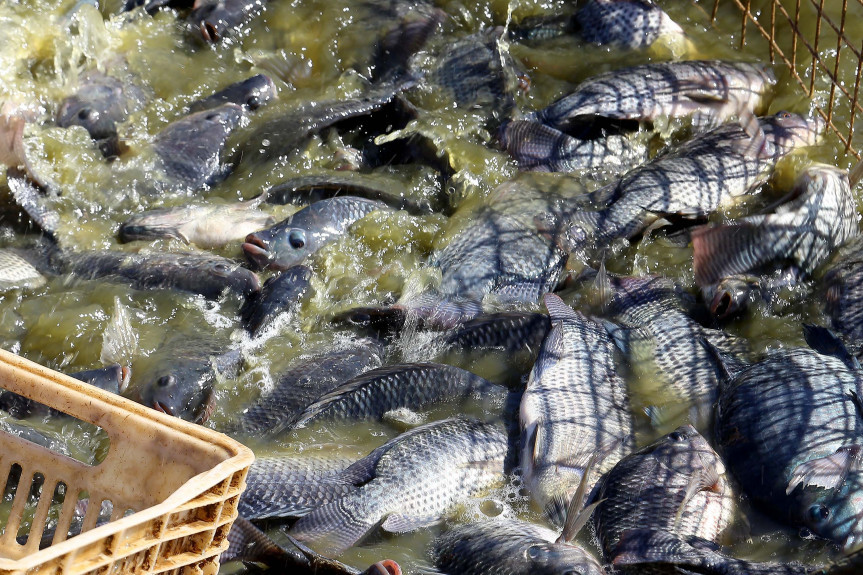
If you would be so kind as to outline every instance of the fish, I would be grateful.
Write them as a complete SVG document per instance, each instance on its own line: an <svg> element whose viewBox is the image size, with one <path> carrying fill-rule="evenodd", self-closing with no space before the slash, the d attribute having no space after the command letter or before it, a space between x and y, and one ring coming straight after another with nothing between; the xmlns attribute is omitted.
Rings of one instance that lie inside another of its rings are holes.
<svg viewBox="0 0 863 575"><path fill-rule="evenodd" d="M571 501L594 457L594 478L608 471L634 447L633 425L624 381L620 373L613 342L603 326L571 308L554 294L546 294L543 299L549 314L552 328L544 340L521 401L519 422L523 441L520 460L525 485L532 498L554 523L562 525ZM587 482L586 491L591 494L597 480Z"/></svg>
<svg viewBox="0 0 863 575"><path fill-rule="evenodd" d="M447 333L443 339L447 347L468 351L478 349L501 349L506 352L513 353L525 350L535 354L552 326L547 314L527 312L500 312L480 315L463 323L453 330Z"/></svg>
<svg viewBox="0 0 863 575"><path fill-rule="evenodd" d="M508 450L506 433L497 425L464 418L453 418L422 425L398 436L342 472L353 481L355 488L348 494L332 502L319 507L297 521L288 533L324 554L337 554L359 542L377 526L394 533L409 532L438 522L444 512L457 503L501 481L504 476L504 460Z"/></svg>
<svg viewBox="0 0 863 575"><path fill-rule="evenodd" d="M50 249L49 261L53 272L58 275L71 275L80 280L94 280L99 279L128 284L135 290L160 290L171 289L194 293L209 299L219 298L226 290L244 297L260 290L260 281L255 273L241 266L232 260L218 256L194 253L138 253L113 250L98 250L87 252L76 252L55 247Z"/></svg>
<svg viewBox="0 0 863 575"><path fill-rule="evenodd" d="M711 423L714 405L725 373L723 362L718 359L712 347L704 346L704 341L726 353L747 356L748 347L745 341L717 330L704 327L689 315L690 306L681 289L669 279L659 276L639 277L610 277L605 288L608 292L603 315L615 323L606 323L606 327L617 345L626 355L629 363L641 379L661 386L660 394L669 398L655 413L668 410L673 406L690 407L690 420L705 428Z"/></svg>
<svg viewBox="0 0 863 575"><path fill-rule="evenodd" d="M213 203L193 203L173 207L152 209L133 216L122 224L117 232L119 240L125 243L134 241L164 238L172 238L206 249L223 247L232 242L244 239L249 234L266 228L276 223L273 215L259 209L261 198L253 198L252 200L230 204Z"/></svg>
<svg viewBox="0 0 863 575"><path fill-rule="evenodd" d="M47 278L25 258L12 249L0 249L0 287L3 291L15 289L33 289L41 287L47 283Z"/></svg>
<svg viewBox="0 0 863 575"><path fill-rule="evenodd" d="M267 279L260 292L252 294L246 298L240 310L240 316L244 327L252 337L256 337L274 323L278 317L284 314L292 316L302 302L309 297L310 280L312 275L312 270L306 266L296 265L277 275Z"/></svg>
<svg viewBox="0 0 863 575"><path fill-rule="evenodd" d="M121 154L123 149L118 133L118 125L126 121L130 115L140 110L147 99L143 89L133 83L96 71L92 71L85 74L80 80L81 85L75 93L67 97L60 103L57 114L57 125L61 127L80 126L86 129L105 157L114 158Z"/></svg>
<svg viewBox="0 0 863 575"><path fill-rule="evenodd" d="M120 394L128 386L131 376L131 368L115 364L106 367L69 373L69 376L114 394ZM67 414L13 392L5 390L0 393L0 409L19 419L29 417L51 418L56 417L69 417Z"/></svg>
<svg viewBox="0 0 863 575"><path fill-rule="evenodd" d="M431 552L434 563L439 572L446 575L559 575L563 574L602 575L606 572L597 560L581 546L557 541L557 533L547 528L518 519L496 517L491 519L459 525L448 529L434 541Z"/></svg>
<svg viewBox="0 0 863 575"><path fill-rule="evenodd" d="M792 268L793 272L779 277L805 278L812 275L837 247L858 234L858 219L855 198L852 194L846 171L821 163L809 167L800 174L792 191L793 199L777 207L773 213L750 216L728 223L698 227L692 231L693 267L696 282L714 315L724 316L739 312L744 308L749 296L742 290L722 290L722 283L736 276L765 276L772 271Z"/></svg>
<svg viewBox="0 0 863 575"><path fill-rule="evenodd" d="M188 113L194 113L215 108L228 103L232 103L242 106L246 112L254 112L272 100L278 97L276 87L272 79L264 74L257 74L246 79L232 84L221 90L209 96L190 103L187 107Z"/></svg>
<svg viewBox="0 0 863 575"><path fill-rule="evenodd" d="M370 63L370 77L376 82L403 77L411 74L410 65L411 57L423 48L449 15L426 0L362 0L354 4L355 7L368 13L371 17L363 21L363 25L383 23L384 29L378 32ZM370 30L370 34L376 33Z"/></svg>
<svg viewBox="0 0 863 575"><path fill-rule="evenodd" d="M196 0L193 9L186 19L199 33L202 39L207 42L216 43L229 36L236 34L253 19L262 13L266 4L266 0Z"/></svg>
<svg viewBox="0 0 863 575"><path fill-rule="evenodd" d="M279 374L272 390L262 395L258 400L243 411L238 422L239 431L247 435L276 435L289 428L292 419L304 408L335 387L366 371L381 366L385 349L381 341L373 338L359 338L329 350L317 352L295 360L285 371Z"/></svg>
<svg viewBox="0 0 863 575"><path fill-rule="evenodd" d="M630 529L647 528L666 531L682 538L694 536L716 543L728 532L736 508L735 495L732 491L723 462L704 437L689 424L678 428L655 442L621 459L603 479L596 498L601 501L594 512L593 518L605 558L609 561L617 555L617 548L625 532Z"/></svg>
<svg viewBox="0 0 863 575"><path fill-rule="evenodd" d="M677 37L685 35L683 29L675 22L653 0L587 0L574 16L579 26L580 35L585 41L603 46L608 45L629 49L647 48L662 36Z"/></svg>
<svg viewBox="0 0 863 575"><path fill-rule="evenodd" d="M241 246L249 263L257 269L284 270L302 262L327 244L333 242L346 233L349 227L358 220L375 211L388 211L392 210L385 203L375 200L346 196L328 199L313 203L271 227L248 235Z"/></svg>
<svg viewBox="0 0 863 575"><path fill-rule="evenodd" d="M202 423L206 421L214 408L213 386L218 378L234 379L245 361L242 352L238 349L226 350L207 341L192 340L186 335L178 332L167 337L155 354L155 359L151 355L151 367L141 373L136 384L139 403L187 421Z"/></svg>
<svg viewBox="0 0 863 575"><path fill-rule="evenodd" d="M246 488L238 503L238 514L247 519L256 519L299 517L350 492L354 486L341 473L356 460L347 457L314 455L278 455L257 458L250 468L246 481Z"/></svg>
<svg viewBox="0 0 863 575"><path fill-rule="evenodd" d="M810 347L786 348L773 351L760 361L735 372L719 393L717 409L716 438L726 464L755 506L782 523L808 528L815 535L834 541L847 552L863 545L863 477L858 455L863 445L863 422L860 400L863 385L859 365L837 337L824 327L806 325L803 333Z"/></svg>
<svg viewBox="0 0 863 575"><path fill-rule="evenodd" d="M826 124L818 118L807 118L786 112L780 112L775 115L758 119L765 138L758 151L752 151L752 140L738 124L726 124L698 136L626 174L616 182L592 193L591 200L598 200L608 206L598 211L577 210L573 215L568 235L571 249L583 249L591 243L605 247L618 238L635 238L664 215L690 220L705 216L747 194L766 181L779 159L798 148L816 144Z"/></svg>
<svg viewBox="0 0 863 575"><path fill-rule="evenodd" d="M713 128L735 117L748 116L762 110L772 87L776 84L775 74L769 66L757 63L710 60L651 63L612 71L589 78L577 86L575 91L557 100L536 113L531 119L566 133L577 129L581 123L600 117L618 120L652 121L662 117L683 117L694 116L693 123L701 129ZM637 1L614 2L624 6L641 3Z"/></svg>
<svg viewBox="0 0 863 575"><path fill-rule="evenodd" d="M858 236L840 246L821 277L825 296L825 310L830 318L832 327L847 340L851 347L858 349L863 338L863 238Z"/></svg>
<svg viewBox="0 0 863 575"><path fill-rule="evenodd" d="M193 113L178 119L168 125L154 137L152 145L157 158L156 168L159 174L151 184L153 192L186 190L195 191L223 180L230 172L230 166L224 164L221 157L228 136L239 126L244 114L243 108L237 104L229 103L211 109Z"/></svg>
<svg viewBox="0 0 863 575"><path fill-rule="evenodd" d="M613 565L624 573L630 572L642 575L683 574L696 575L823 575L833 573L833 569L795 563L763 562L743 560L725 554L712 542L696 537L681 537L667 531L639 528L625 531L622 535L618 551L611 561Z"/></svg>
<svg viewBox="0 0 863 575"><path fill-rule="evenodd" d="M381 420L388 412L405 408L415 411L425 410L433 406L447 403L461 405L472 400L499 407L503 405L507 394L506 388L492 383L479 376L460 368L444 364L426 363L390 365L370 370L335 388L304 409L292 423L296 428L333 421Z"/></svg>

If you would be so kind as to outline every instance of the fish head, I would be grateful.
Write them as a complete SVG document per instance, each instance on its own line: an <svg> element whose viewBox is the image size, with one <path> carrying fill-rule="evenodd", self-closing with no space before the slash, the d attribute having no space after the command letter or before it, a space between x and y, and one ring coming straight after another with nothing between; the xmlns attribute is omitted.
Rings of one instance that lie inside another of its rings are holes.
<svg viewBox="0 0 863 575"><path fill-rule="evenodd" d="M224 134L223 138L230 134L232 130L239 126L241 121L244 117L244 111L243 107L233 103L228 103L209 110L196 113L201 115L201 121L205 126L208 131L212 131Z"/></svg>
<svg viewBox="0 0 863 575"><path fill-rule="evenodd" d="M201 277L202 281L207 281L208 277L219 279L219 285L226 285L233 291L247 296L260 291L261 287L260 279L254 272L228 260L220 258L214 258L205 262Z"/></svg>
<svg viewBox="0 0 863 575"><path fill-rule="evenodd" d="M106 76L106 81L102 81L86 84L75 94L65 99L62 103L58 112L57 123L60 127L68 127L77 125L85 128L94 140L113 138L117 136L116 124L126 119L123 93L119 81L111 81Z"/></svg>
<svg viewBox="0 0 863 575"><path fill-rule="evenodd" d="M252 233L247 236L242 248L249 262L257 269L285 270L300 263L317 250L319 245L317 235L301 227L292 226L290 219L268 229Z"/></svg>
<svg viewBox="0 0 863 575"><path fill-rule="evenodd" d="M275 85L272 79L263 74L259 74L244 81L238 87L238 91L237 98L232 100L243 105L248 111L254 111L271 100L277 98L277 93Z"/></svg>
<svg viewBox="0 0 863 575"><path fill-rule="evenodd" d="M756 279L740 276L733 276L721 280L717 285L705 290L705 299L710 301L709 308L711 313L718 318L729 318L743 311L760 296L761 291L760 284Z"/></svg>
<svg viewBox="0 0 863 575"><path fill-rule="evenodd" d="M826 127L826 123L820 116L808 117L785 111L781 111L776 114L764 119L764 128L775 145L777 149L785 153L796 148L816 145L821 139Z"/></svg>
<svg viewBox="0 0 863 575"><path fill-rule="evenodd" d="M652 458L665 468L689 475L695 474L707 470L716 478L717 482L724 482L726 469L721 459L708 442L692 425L685 425L664 436L654 444L650 452Z"/></svg>
<svg viewBox="0 0 863 575"><path fill-rule="evenodd" d="M192 422L204 422L212 410L213 395L212 391L215 375L208 361L181 358L172 362L170 369L156 371L148 380L140 392L141 403L164 413Z"/></svg>
<svg viewBox="0 0 863 575"><path fill-rule="evenodd" d="M577 546L563 543L557 543L537 542L523 549L521 558L530 566L525 572L540 574L555 575L601 575L605 573L598 561L586 551Z"/></svg>
<svg viewBox="0 0 863 575"><path fill-rule="evenodd" d="M851 469L841 486L835 489L818 489L808 488L804 490L798 510L800 522L815 534L838 543L846 553L863 548L863 470Z"/></svg>

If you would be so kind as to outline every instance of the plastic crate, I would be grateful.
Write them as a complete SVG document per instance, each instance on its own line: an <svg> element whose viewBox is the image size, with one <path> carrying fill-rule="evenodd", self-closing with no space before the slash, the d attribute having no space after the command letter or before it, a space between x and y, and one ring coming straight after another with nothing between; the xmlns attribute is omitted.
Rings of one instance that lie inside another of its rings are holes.
<svg viewBox="0 0 863 575"><path fill-rule="evenodd" d="M768 57L774 65L786 70L791 78L815 104L814 111L826 121L828 131L839 141L837 153L846 159L850 179L853 186L863 178L863 133L856 121L863 116L861 85L863 77L863 43L849 27L863 16L863 0L694 0L695 6L701 6L710 25L714 25L722 13L739 18L740 26L733 34L740 47L751 46Z"/></svg>
<svg viewBox="0 0 863 575"><path fill-rule="evenodd" d="M81 382L0 349L0 386L104 429L110 441L106 457L99 463L91 466L5 432L0 432L0 472L6 477L20 473L9 516L0 536L0 574L141 574L145 573L216 574L219 568L219 556L228 544L227 535L237 515L237 502L245 486L245 477L254 457L252 451L225 435L163 414ZM53 544L39 551L51 507L59 510ZM66 539L75 514L82 514L82 496L88 500L80 534ZM21 522L26 505L31 511L35 499L39 499L24 543L19 542L28 525ZM97 520L109 505L104 501L110 501L110 521L97 527ZM58 503L57 493L65 494Z"/></svg>

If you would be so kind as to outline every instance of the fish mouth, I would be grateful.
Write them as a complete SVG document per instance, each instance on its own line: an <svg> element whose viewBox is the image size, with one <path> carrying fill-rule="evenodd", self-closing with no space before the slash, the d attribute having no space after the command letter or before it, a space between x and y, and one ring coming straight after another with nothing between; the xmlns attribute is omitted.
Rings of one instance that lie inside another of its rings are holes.
<svg viewBox="0 0 863 575"><path fill-rule="evenodd" d="M120 392L123 392L128 386L130 382L132 372L130 367L126 366L121 366L118 378L118 388Z"/></svg>
<svg viewBox="0 0 863 575"><path fill-rule="evenodd" d="M153 409L159 411L168 415L174 416L175 415L171 407L155 399L152 404Z"/></svg>
<svg viewBox="0 0 863 575"><path fill-rule="evenodd" d="M241 247L251 265L257 269L262 270L270 266L273 260L273 256L267 248L266 243L254 234L249 234Z"/></svg>
<svg viewBox="0 0 863 575"><path fill-rule="evenodd" d="M378 562L371 566L368 570L364 572L364 575L402 575L402 571L399 565L395 561L388 559Z"/></svg>

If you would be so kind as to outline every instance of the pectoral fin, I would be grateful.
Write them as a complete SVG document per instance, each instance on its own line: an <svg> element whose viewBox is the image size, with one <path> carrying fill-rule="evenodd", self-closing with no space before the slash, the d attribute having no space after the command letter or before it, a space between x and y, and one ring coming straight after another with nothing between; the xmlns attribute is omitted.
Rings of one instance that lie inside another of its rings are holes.
<svg viewBox="0 0 863 575"><path fill-rule="evenodd" d="M840 447L836 452L828 456L815 459L799 464L794 470L791 478L786 489L786 494L790 495L798 485L820 487L826 489L835 489L841 485L850 469L859 463L862 446L857 445Z"/></svg>

